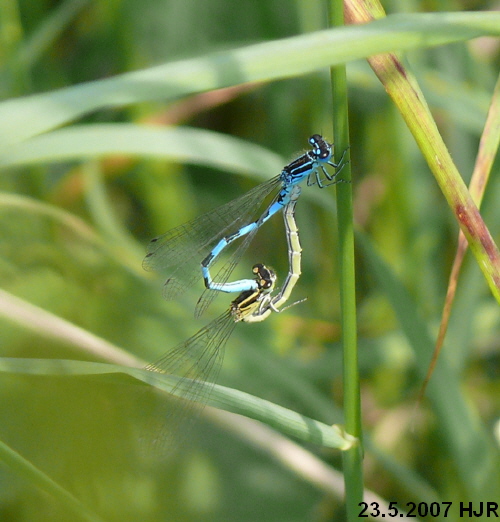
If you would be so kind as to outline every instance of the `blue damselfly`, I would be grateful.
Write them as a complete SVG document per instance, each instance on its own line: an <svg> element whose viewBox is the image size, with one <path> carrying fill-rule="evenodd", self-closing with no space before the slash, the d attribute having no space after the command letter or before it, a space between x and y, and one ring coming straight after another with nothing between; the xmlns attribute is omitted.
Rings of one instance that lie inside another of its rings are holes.
<svg viewBox="0 0 500 522"><path fill-rule="evenodd" d="M193 220L177 227L151 241L142 266L147 270L167 268L171 273L164 286L163 296L168 300L174 299L203 275L206 289L196 305L195 316L200 316L216 295L214 291L225 292L240 292L256 288L255 280L248 279L227 283L231 273L259 228L275 214L289 203L293 187L307 178L307 185L317 185L321 188L337 182L336 177L344 165L343 156L338 165L332 161L332 147L322 136L315 134L309 140L311 149L284 167L279 175L259 185L244 195ZM221 252L232 242L243 236L247 236L219 271L214 282L210 273L210 266ZM271 202L257 220L251 221L256 210L270 194L277 191ZM325 167L330 166L336 170L331 175Z"/></svg>

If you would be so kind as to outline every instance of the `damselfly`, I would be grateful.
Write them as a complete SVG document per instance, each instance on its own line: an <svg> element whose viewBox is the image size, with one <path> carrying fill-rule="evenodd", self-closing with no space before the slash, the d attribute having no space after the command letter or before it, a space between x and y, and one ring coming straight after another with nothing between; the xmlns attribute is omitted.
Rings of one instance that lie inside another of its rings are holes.
<svg viewBox="0 0 500 522"><path fill-rule="evenodd" d="M200 298L196 306L195 316L200 316L216 295L214 291L231 292L241 292L251 288L255 289L255 281L246 279L230 283L226 283L234 268L251 241L258 228L289 203L293 187L307 178L307 185L317 185L321 188L337 182L336 177L344 165L343 157L337 164L332 161L332 147L322 136L315 134L309 138L311 149L284 167L279 175L259 185L244 195L193 220L177 227L151 241L142 266L147 270L168 268L171 276L165 282L163 294L167 300L174 299L203 275L207 289ZM214 260L230 243L243 236L247 236L219 271L214 282L210 273L210 267ZM269 205L258 219L251 221L254 213L269 194L278 191ZM335 168L333 174L328 173L327 166Z"/></svg>
<svg viewBox="0 0 500 522"><path fill-rule="evenodd" d="M301 248L294 216L296 201L300 193L300 187L295 187L290 195L291 199L284 209L284 217L288 246L289 272L285 281L279 292L275 296L271 295L277 281L274 271L261 264L254 265L253 270L256 288L243 291L231 304L228 310L187 340L178 345L157 362L148 366L147 369L166 374L178 376L178 380L171 393L197 403L205 404L211 390L211 385L215 384L223 359L225 345L237 322L258 322L264 320L273 312L279 312L282 305L288 300L301 272Z"/></svg>

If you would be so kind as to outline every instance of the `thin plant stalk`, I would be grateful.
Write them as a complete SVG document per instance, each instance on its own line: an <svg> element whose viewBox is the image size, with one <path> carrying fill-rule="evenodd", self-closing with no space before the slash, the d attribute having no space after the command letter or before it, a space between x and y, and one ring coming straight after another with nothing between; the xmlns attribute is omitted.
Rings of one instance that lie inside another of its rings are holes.
<svg viewBox="0 0 500 522"><path fill-rule="evenodd" d="M348 162L340 174L347 183L338 183L336 192L337 196L339 251L340 288L343 357L343 379L345 428L348 433L360 442L343 453L343 464L347 517L349 521L358 520L360 505L363 499L363 484L361 430L361 415L357 343L355 283L354 242L352 192L349 147L348 106L347 99L347 88L345 64L331 68L333 106L335 109L333 117L335 142L335 158L337 162L345 150ZM331 0L330 5L330 22L332 26L343 26L343 3L337 0Z"/></svg>

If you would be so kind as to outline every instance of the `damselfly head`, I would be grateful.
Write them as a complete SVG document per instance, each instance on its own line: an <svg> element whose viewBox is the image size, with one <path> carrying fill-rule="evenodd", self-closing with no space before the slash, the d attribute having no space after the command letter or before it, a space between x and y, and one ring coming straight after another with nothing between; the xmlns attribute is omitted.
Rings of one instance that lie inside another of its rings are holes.
<svg viewBox="0 0 500 522"><path fill-rule="evenodd" d="M324 161L329 160L332 154L332 147L322 136L318 134L314 134L309 138L309 142L313 148L313 153L317 159Z"/></svg>
<svg viewBox="0 0 500 522"><path fill-rule="evenodd" d="M260 263L254 265L252 270L256 277L256 281L259 287L259 290L266 291L273 289L277 279L276 273L271 269Z"/></svg>

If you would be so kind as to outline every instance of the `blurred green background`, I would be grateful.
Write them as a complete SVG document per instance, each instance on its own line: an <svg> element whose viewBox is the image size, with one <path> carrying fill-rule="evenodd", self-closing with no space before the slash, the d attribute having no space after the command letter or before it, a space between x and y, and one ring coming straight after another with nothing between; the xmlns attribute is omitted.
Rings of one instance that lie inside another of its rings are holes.
<svg viewBox="0 0 500 522"><path fill-rule="evenodd" d="M414 404L426 370L415 351L422 344L429 354L439 323L459 229L409 132L365 61L348 64L351 149L356 226L361 241L357 260L359 345L364 429L367 435L364 485L389 502L459 502L499 500L500 373L498 309L471 255L466 257L441 363L447 370L437 373L423 405ZM282 166L305 148L312 132L332 138L329 75L326 71L266 84L243 85L179 99L136 104L87 115L79 124L126 123L187 126L219 133L218 145L208 153L222 160L234 137L260 147L239 172L215 168L213 161L119 154L83 161L70 159L2 169L0 177L0 287L6 291L60 317L146 361L153 361L226 309L229 299L223 295L203 318L195 321L192 311L202 286L172 304L161 299L162 275L143 272L141 262L149 239L241 194L279 170L256 172L260 161ZM294 467L271 449L206 418L191 426L169 453L156 452L147 431L165 400L127 378L39 376L0 372L0 438L105 520L178 521L301 521L344 520L342 499L305 473L306 461L297 456ZM5 99L52 90L207 53L325 28L325 6L320 2L186 0L23 2L0 0L0 94ZM302 274L293 298L308 300L258 325L238 325L228 344L219 383L265 398L328 424L341 423L342 386L334 188L323 191L304 189L296 214L303 248ZM468 183L499 66L499 40L482 39L408 54L408 58L461 174ZM0 521L76 520L73 513L10 466L0 465ZM0 317L0 357L102 360L69 342L59 341L8 319L4 300ZM233 277L247 277L254 262L266 262L284 278L288 265L282 220L276 217L261 230ZM498 9L494 1L392 1L383 2L388 13ZM498 244L499 236L498 176L493 175L484 200L483 216ZM306 446L333 470L340 470L340 453ZM402 324L399 312L417 329L418 347ZM383 266L390 276L383 278L375 267Z"/></svg>

